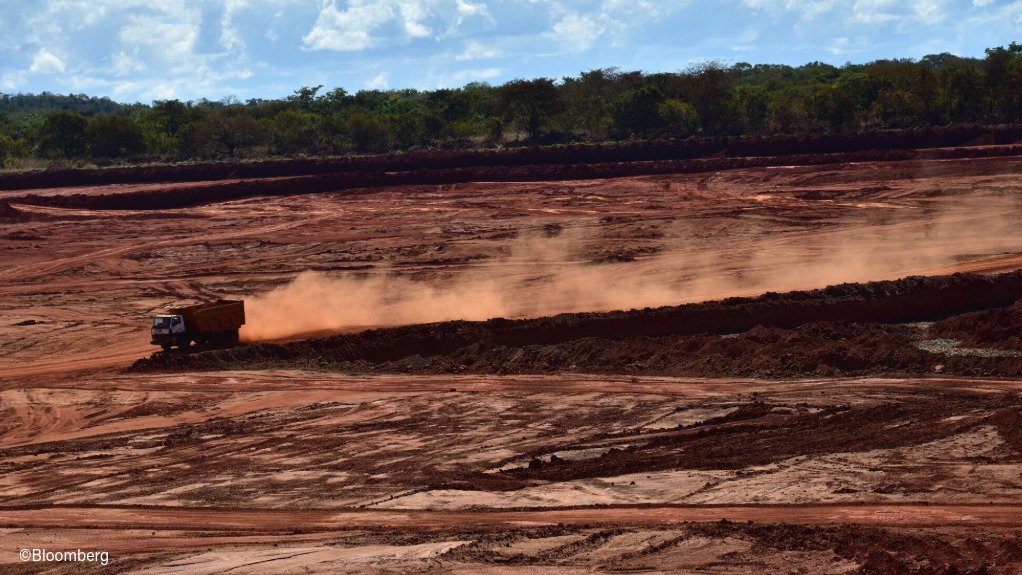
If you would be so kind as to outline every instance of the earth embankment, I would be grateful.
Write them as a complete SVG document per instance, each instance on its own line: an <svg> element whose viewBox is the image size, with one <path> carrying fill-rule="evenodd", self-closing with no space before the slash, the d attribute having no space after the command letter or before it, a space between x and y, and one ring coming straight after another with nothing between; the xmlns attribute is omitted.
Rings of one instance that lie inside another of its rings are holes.
<svg viewBox="0 0 1022 575"><path fill-rule="evenodd" d="M942 372L1011 376L1022 374L1022 356L1008 351L1000 353L982 348L970 354L950 343L945 350L926 343L935 341L916 323L945 319L944 327L961 314L1010 306L1022 296L1022 271L991 276L968 274L837 285L823 289L650 309L603 313L577 313L518 320L496 319L483 322L455 321L366 331L362 333L283 343L257 343L234 349L185 355L157 353L134 364L133 370L230 369L302 366L355 370L441 373L465 371L477 373L539 373L569 369L594 372L687 375L871 375ZM984 345L996 347L997 341L982 341Z"/></svg>
<svg viewBox="0 0 1022 575"><path fill-rule="evenodd" d="M1022 140L1022 126L995 126L965 125L949 127L865 132L857 134L809 134L739 137L716 137L681 140L651 140L610 144L582 144L490 150L439 150L342 158L271 160L248 162L214 162L194 164L136 166L95 169L61 169L0 174L0 190L160 182L181 182L249 178L265 178L367 171L382 172L434 169L455 169L485 166L539 166L553 164L636 162L689 159L717 156L737 157L843 153L873 150L920 150L930 148L1013 144Z"/></svg>

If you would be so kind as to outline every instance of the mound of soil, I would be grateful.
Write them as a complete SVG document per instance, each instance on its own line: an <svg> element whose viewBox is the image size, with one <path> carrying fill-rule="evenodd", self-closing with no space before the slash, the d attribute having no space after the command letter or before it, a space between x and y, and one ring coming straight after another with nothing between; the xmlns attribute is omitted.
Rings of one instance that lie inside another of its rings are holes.
<svg viewBox="0 0 1022 575"><path fill-rule="evenodd" d="M68 208L116 210L120 209L141 210L173 209L260 196L285 196L327 192L369 193L375 188L418 185L442 185L486 181L519 182L598 179L646 175L696 173L786 165L820 166L853 162L869 162L1000 157L1022 155L1022 145L989 148L961 148L926 150L876 149L843 153L821 153L772 156L716 157L704 159L622 161L610 163L597 163L591 159L582 163L554 163L550 161L517 165L509 162L459 168L418 168L399 171L387 171L376 169L346 170L322 174L287 177L257 178L228 182L203 181L194 185L105 194L68 194L44 196L31 194L14 198L19 203Z"/></svg>
<svg viewBox="0 0 1022 575"><path fill-rule="evenodd" d="M1013 306L960 315L937 323L930 327L930 334L935 337L961 340L965 345L981 347L987 346L1018 351L1022 351L1022 300Z"/></svg>
<svg viewBox="0 0 1022 575"><path fill-rule="evenodd" d="M9 223L23 221L27 219L26 214L19 210L13 207L8 202L0 202L0 221Z"/></svg>
<svg viewBox="0 0 1022 575"><path fill-rule="evenodd" d="M715 157L746 157L833 154L873 150L890 151L974 145L978 142L1001 145L1022 141L1022 126L959 126L921 129L867 132L855 134L816 134L706 138L682 140L652 140L611 144L585 144L492 150L433 151L346 158L278 160L239 163L234 162L94 169L72 169L0 174L0 189L20 189L132 183L201 181L246 178L266 178L362 172L367 171L376 173L424 170L457 170L487 166L529 166L535 170L539 166L569 164L597 164L621 162L650 162Z"/></svg>
<svg viewBox="0 0 1022 575"><path fill-rule="evenodd" d="M314 367L358 371L513 373L540 373L571 370L590 372L685 375L734 375L769 376L946 373L997 375L1022 375L1022 357L949 357L916 348L912 343L924 336L917 327L892 324L942 319L963 313L1012 305L1022 293L1022 271L994 276L962 274L832 286L821 290L793 292L661 308L604 313L577 313L523 320L455 321L376 330L282 344L265 343L189 355L157 353L132 365L133 370L237 369L279 367Z"/></svg>

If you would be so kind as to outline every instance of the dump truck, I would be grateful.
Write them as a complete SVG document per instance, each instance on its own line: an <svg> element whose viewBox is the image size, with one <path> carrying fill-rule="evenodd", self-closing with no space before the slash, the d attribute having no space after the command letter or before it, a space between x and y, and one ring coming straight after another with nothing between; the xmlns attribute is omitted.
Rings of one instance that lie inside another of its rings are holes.
<svg viewBox="0 0 1022 575"><path fill-rule="evenodd" d="M154 316L151 333L151 343L162 347L167 353L175 346L187 352L193 342L203 348L225 348L237 346L239 339L239 329L245 322L244 302L240 300L217 300L219 301L169 309L168 313Z"/></svg>

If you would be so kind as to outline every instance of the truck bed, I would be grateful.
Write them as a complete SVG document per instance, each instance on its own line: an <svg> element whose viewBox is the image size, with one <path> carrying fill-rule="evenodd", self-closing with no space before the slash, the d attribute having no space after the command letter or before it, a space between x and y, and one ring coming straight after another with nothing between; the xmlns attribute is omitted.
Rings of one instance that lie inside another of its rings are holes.
<svg viewBox="0 0 1022 575"><path fill-rule="evenodd" d="M240 300L219 300L212 303L194 305L176 309L172 311L183 316L187 329L199 334L205 334L231 331L239 329L245 323L244 302Z"/></svg>

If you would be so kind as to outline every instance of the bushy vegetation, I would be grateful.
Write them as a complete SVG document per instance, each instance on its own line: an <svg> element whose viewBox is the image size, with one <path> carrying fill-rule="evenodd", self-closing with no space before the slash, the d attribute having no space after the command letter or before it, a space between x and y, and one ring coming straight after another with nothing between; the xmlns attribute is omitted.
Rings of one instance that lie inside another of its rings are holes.
<svg viewBox="0 0 1022 575"><path fill-rule="evenodd" d="M322 86L301 87L287 98L185 102L170 100L128 105L82 95L0 95L0 165L13 159L31 157L53 160L105 160L134 161L365 153L428 148L463 148L512 144L621 140L639 138L853 131L973 123L998 124L1022 122L1022 44L988 49L984 58L965 58L944 53L913 60L885 60L839 67L817 62L799 66L706 63L681 72L649 74L600 68L558 81L548 78L514 80L498 87L476 83L458 89L367 91L350 94L342 88L324 91Z"/></svg>

